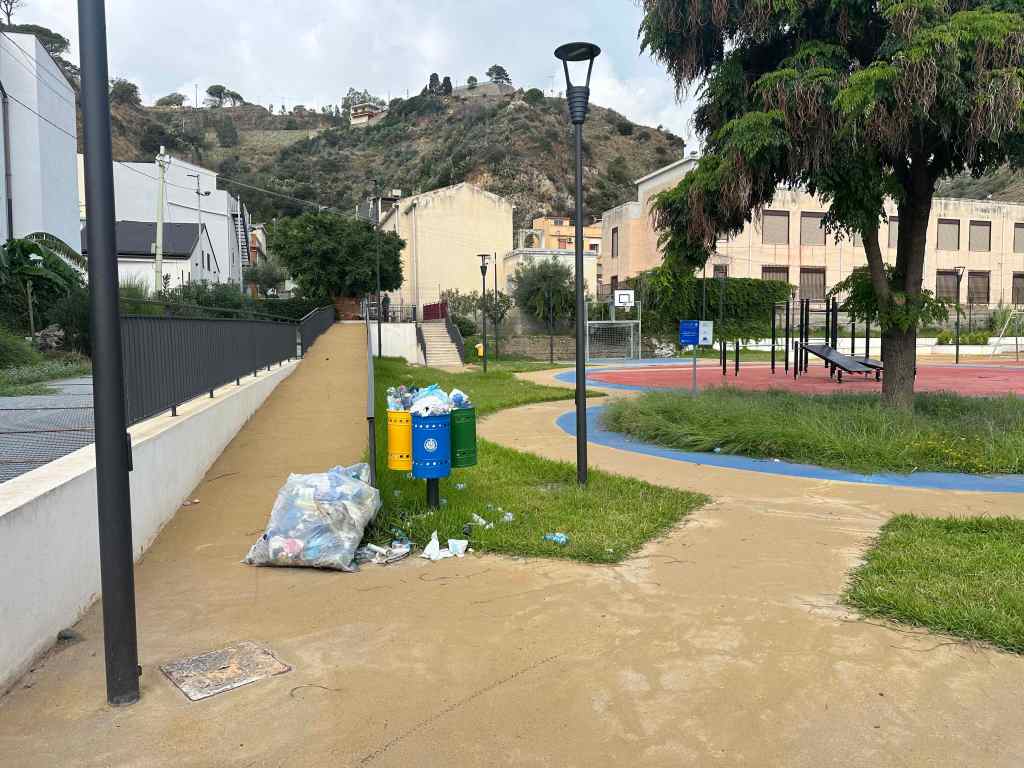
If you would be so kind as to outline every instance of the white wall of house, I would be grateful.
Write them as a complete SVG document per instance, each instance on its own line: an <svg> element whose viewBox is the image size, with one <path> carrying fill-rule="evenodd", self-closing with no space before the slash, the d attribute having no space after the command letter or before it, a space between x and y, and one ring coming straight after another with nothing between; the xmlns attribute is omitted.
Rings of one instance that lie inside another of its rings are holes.
<svg viewBox="0 0 1024 768"><path fill-rule="evenodd" d="M208 231L204 229L203 237L196 245L189 259L177 258L164 258L162 264L162 275L170 277L170 287L172 288L191 282L205 281L211 283L227 282L223 276L221 266L210 240ZM118 260L118 268L119 282L145 283L152 291L157 289L155 262L152 258L138 258L121 256Z"/></svg>
<svg viewBox="0 0 1024 768"><path fill-rule="evenodd" d="M0 39L0 83L8 96L3 102L10 134L10 147L3 147L3 137L0 131L0 163L9 158L10 189L13 231L9 228L6 201L8 191L4 172L0 169L0 239L44 231L54 234L76 248L79 243L79 221L76 188L76 154L77 148L75 94L55 63L32 34L5 33Z"/></svg>
<svg viewBox="0 0 1024 768"><path fill-rule="evenodd" d="M220 262L219 282L236 282L241 284L242 276L241 252L231 213L232 203L228 192L217 189L217 173L174 158L166 171L164 218L165 223L198 223L200 210L197 204L196 180L188 174L198 174L201 193L210 192L210 196L203 196L201 200L201 219L209 233L211 242ZM118 220L156 221L159 196L159 170L156 163L115 163L113 167L116 212ZM80 194L84 185L81 158L79 164L80 175L79 184Z"/></svg>
<svg viewBox="0 0 1024 768"><path fill-rule="evenodd" d="M423 364L422 358L416 335L416 325L411 323L382 323L381 328L381 343L384 356L395 357L401 357L411 364ZM370 329L372 353L377 355L377 323L370 323Z"/></svg>

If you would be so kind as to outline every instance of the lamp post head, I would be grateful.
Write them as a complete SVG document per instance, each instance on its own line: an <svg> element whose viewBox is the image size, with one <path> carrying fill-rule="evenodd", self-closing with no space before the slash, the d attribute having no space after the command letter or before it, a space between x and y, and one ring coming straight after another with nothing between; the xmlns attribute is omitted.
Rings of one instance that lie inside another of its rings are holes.
<svg viewBox="0 0 1024 768"><path fill-rule="evenodd" d="M567 88L566 94L571 122L575 125L582 125L585 121L589 106L589 88L594 60L601 54L601 48L594 44L585 42L566 43L555 50L555 57L563 62ZM586 81L584 85L573 85L569 69L569 62L587 62Z"/></svg>
<svg viewBox="0 0 1024 768"><path fill-rule="evenodd" d="M490 254L478 254L481 261L480 267L480 271L482 276L486 276L487 271L488 267L487 263L490 257Z"/></svg>

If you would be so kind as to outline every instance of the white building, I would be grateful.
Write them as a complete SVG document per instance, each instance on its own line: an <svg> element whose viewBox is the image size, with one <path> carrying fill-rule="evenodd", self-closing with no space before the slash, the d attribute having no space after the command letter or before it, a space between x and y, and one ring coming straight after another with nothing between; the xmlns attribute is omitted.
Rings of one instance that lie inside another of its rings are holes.
<svg viewBox="0 0 1024 768"><path fill-rule="evenodd" d="M50 232L74 247L79 241L79 221L77 209L75 154L77 150L75 93L53 60L32 34L5 33L0 39L0 107L2 114L0 137L0 200L4 201L0 214L0 242L39 231Z"/></svg>
<svg viewBox="0 0 1024 768"><path fill-rule="evenodd" d="M164 224L162 272L172 288L194 281L203 281L212 283L225 282L223 275L223 265L219 262L209 236L209 232L204 224L201 238L198 224L172 223ZM116 235L119 283L141 283L154 290L157 284L153 244L155 240L156 222L118 221L116 225ZM87 224L81 235L82 253L87 255Z"/></svg>
<svg viewBox="0 0 1024 768"><path fill-rule="evenodd" d="M233 195L216 187L218 173L174 158L166 168L164 210L163 214L165 223L203 224L207 231L220 269L214 282L229 282L242 283L242 269L249 264L249 218L244 205ZM137 163L115 162L113 168L116 213L120 220L151 222L156 221L159 198L159 168L156 163ZM84 162L79 157L79 188L82 202L83 222L86 215L84 197Z"/></svg>

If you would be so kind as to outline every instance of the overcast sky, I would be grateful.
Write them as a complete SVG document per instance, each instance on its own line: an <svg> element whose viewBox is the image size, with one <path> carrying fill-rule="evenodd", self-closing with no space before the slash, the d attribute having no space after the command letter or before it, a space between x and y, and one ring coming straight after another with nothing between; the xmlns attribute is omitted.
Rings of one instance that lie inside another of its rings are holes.
<svg viewBox="0 0 1024 768"><path fill-rule="evenodd" d="M107 0L110 75L125 77L140 85L146 103L175 90L194 98L194 87L221 82L254 103L316 106L339 103L349 87L365 88L386 98L418 93L432 72L450 76L458 86L471 74L483 80L486 69L495 62L506 67L518 87L564 90L564 78L551 52L559 43L581 39L594 41L605 50L595 67L592 102L618 110L637 123L665 127L689 139L691 106L677 104L671 82L661 67L639 51L637 34L642 12L632 0L308 0ZM77 61L76 0L29 0L14 21L51 27L73 41L73 58Z"/></svg>

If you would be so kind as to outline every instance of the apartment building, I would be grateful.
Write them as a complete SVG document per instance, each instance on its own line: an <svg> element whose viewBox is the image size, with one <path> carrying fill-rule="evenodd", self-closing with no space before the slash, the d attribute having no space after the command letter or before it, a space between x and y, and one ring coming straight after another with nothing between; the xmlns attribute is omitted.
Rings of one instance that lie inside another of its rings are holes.
<svg viewBox="0 0 1024 768"><path fill-rule="evenodd" d="M466 182L401 199L381 214L380 229L396 233L406 242L402 254L403 283L400 289L390 294L391 307L416 306L420 317L424 305L436 303L445 290L457 290L464 293L481 290L480 254L490 254L488 283L493 284L494 259L513 249L513 205L507 200Z"/></svg>
<svg viewBox="0 0 1024 768"><path fill-rule="evenodd" d="M538 217L533 220L531 229L520 230L517 234L517 249L530 248L550 250L566 250L575 251L575 221L567 217ZM603 235L603 229L600 221L583 227L584 253L596 256L600 254Z"/></svg>
<svg viewBox="0 0 1024 768"><path fill-rule="evenodd" d="M828 209L819 199L801 190L780 188L771 203L736 236L720 240L705 270L709 277L743 277L781 280L791 284L796 295L814 300L823 299L829 289L867 262L860 238L829 235L821 226ZM957 300L958 273L962 273L958 301L967 304L1024 304L1024 205L997 201L935 198L927 238L924 286L941 298ZM599 261L598 280L601 295L606 295L617 283L661 264L662 256L650 214L651 197L677 184L697 163L693 154L637 181L638 199L604 213L602 226L606 245ZM895 263L899 221L896 205L892 201L886 203L887 222L883 222L878 238L886 261Z"/></svg>
<svg viewBox="0 0 1024 768"><path fill-rule="evenodd" d="M697 164L696 152L636 180L637 200L628 202L603 213L601 222L603 246L598 258L597 271L598 295L607 296L619 283L661 264L661 253L658 247L658 234L655 230L649 214L651 200L656 194L677 185Z"/></svg>
<svg viewBox="0 0 1024 768"><path fill-rule="evenodd" d="M934 201L928 229L923 285L941 298L977 305L1024 304L1024 204L988 201L938 198ZM816 198L800 190L779 190L761 216L750 222L738 236L720 241L707 269L708 276L748 277L788 281L800 297L820 301L831 287L847 277L853 269L867 264L860 237L839 237L826 233L821 225L828 208ZM883 222L879 237L883 256L889 264L895 262L900 219L894 203L886 203L887 222ZM963 272L957 297L958 272Z"/></svg>

